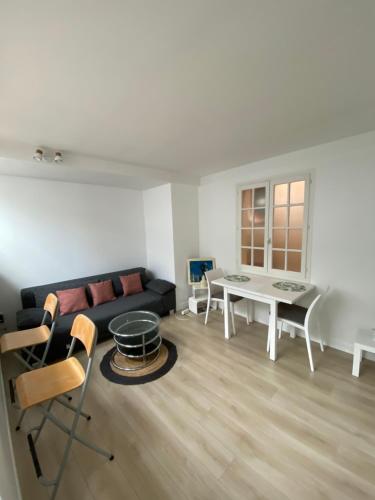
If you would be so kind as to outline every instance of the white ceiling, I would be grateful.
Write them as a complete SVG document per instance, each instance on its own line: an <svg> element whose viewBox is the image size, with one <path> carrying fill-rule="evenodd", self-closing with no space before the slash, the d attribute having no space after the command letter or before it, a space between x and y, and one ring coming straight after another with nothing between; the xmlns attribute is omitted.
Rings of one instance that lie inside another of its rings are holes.
<svg viewBox="0 0 375 500"><path fill-rule="evenodd" d="M375 129L375 0L149 0L25 1L4 0L1 9L0 55L0 141L18 141L35 146L58 148L65 152L196 175L203 175L263 158Z"/></svg>

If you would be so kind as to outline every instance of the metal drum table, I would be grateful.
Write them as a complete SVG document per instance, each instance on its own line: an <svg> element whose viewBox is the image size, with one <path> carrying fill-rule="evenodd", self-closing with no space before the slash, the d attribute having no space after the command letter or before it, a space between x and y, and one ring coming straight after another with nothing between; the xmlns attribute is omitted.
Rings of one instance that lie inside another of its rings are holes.
<svg viewBox="0 0 375 500"><path fill-rule="evenodd" d="M142 369L154 362L158 358L162 339L159 333L160 318L157 314L147 311L133 311L116 316L109 324L109 330L113 335L114 341L116 345L116 350L113 355L111 361L114 367L120 370L131 371ZM132 361L128 366L120 365L115 359L117 353Z"/></svg>

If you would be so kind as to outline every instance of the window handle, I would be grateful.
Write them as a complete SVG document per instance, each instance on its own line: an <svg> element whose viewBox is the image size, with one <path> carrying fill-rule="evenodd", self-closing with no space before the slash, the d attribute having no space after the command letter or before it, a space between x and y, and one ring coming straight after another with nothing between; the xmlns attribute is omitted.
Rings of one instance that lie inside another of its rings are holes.
<svg viewBox="0 0 375 500"><path fill-rule="evenodd" d="M272 239L270 238L268 238L267 243L269 246L272 242Z"/></svg>

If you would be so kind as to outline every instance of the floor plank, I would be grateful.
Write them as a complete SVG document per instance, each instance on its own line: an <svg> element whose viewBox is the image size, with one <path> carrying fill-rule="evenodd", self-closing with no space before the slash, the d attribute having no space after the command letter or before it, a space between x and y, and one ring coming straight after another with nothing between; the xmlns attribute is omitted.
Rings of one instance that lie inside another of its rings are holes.
<svg viewBox="0 0 375 500"><path fill-rule="evenodd" d="M94 416L90 422L82 420L79 425L79 432L115 454L115 462L110 462L78 444L74 444L57 499L114 500L119 498L132 500L291 499L318 500L323 499L364 500L375 498L375 438L374 431L375 387L375 364L365 361L363 373L358 380L351 376L352 356L329 348L322 354L316 344L312 347L317 371L313 374L309 371L304 339L289 339L285 333L279 344L279 360L275 363L270 361L265 350L267 327L256 323L248 326L242 318L236 318L238 334L229 341L224 340L222 315L212 312L208 325L204 326L202 317L186 318L167 317L161 321L162 335L176 344L178 351L178 362L167 375L152 383L135 386L116 385L103 378L99 370L100 360L112 345L111 340L98 345L94 368L84 408ZM48 499L48 491L35 479L26 441L26 430L40 420L37 412L33 410L27 413L21 432L12 433L24 500ZM40 457L47 473L52 477L61 458L66 437L48 423L38 443ZM20 368L10 358L5 362L6 376L15 375ZM55 413L68 422L73 418L69 411L56 405ZM11 424L16 424L17 410L9 407Z"/></svg>

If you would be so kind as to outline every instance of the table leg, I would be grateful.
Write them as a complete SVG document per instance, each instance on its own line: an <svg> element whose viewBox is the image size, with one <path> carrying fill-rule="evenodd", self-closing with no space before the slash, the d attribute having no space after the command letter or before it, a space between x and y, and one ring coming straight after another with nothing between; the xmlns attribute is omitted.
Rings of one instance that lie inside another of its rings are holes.
<svg viewBox="0 0 375 500"><path fill-rule="evenodd" d="M270 349L270 359L275 362L277 358L277 340L276 342L277 337L276 333L277 323L277 302L275 301L270 303L269 326Z"/></svg>
<svg viewBox="0 0 375 500"><path fill-rule="evenodd" d="M224 286L224 305L223 303L224 311L224 326L225 338L228 339L230 338L229 321L229 294L226 288Z"/></svg>
<svg viewBox="0 0 375 500"><path fill-rule="evenodd" d="M359 345L355 343L354 346L352 375L356 377L359 377L360 370L361 358L362 352Z"/></svg>
<svg viewBox="0 0 375 500"><path fill-rule="evenodd" d="M247 324L252 323L254 320L254 301L249 299L246 300L247 306Z"/></svg>

